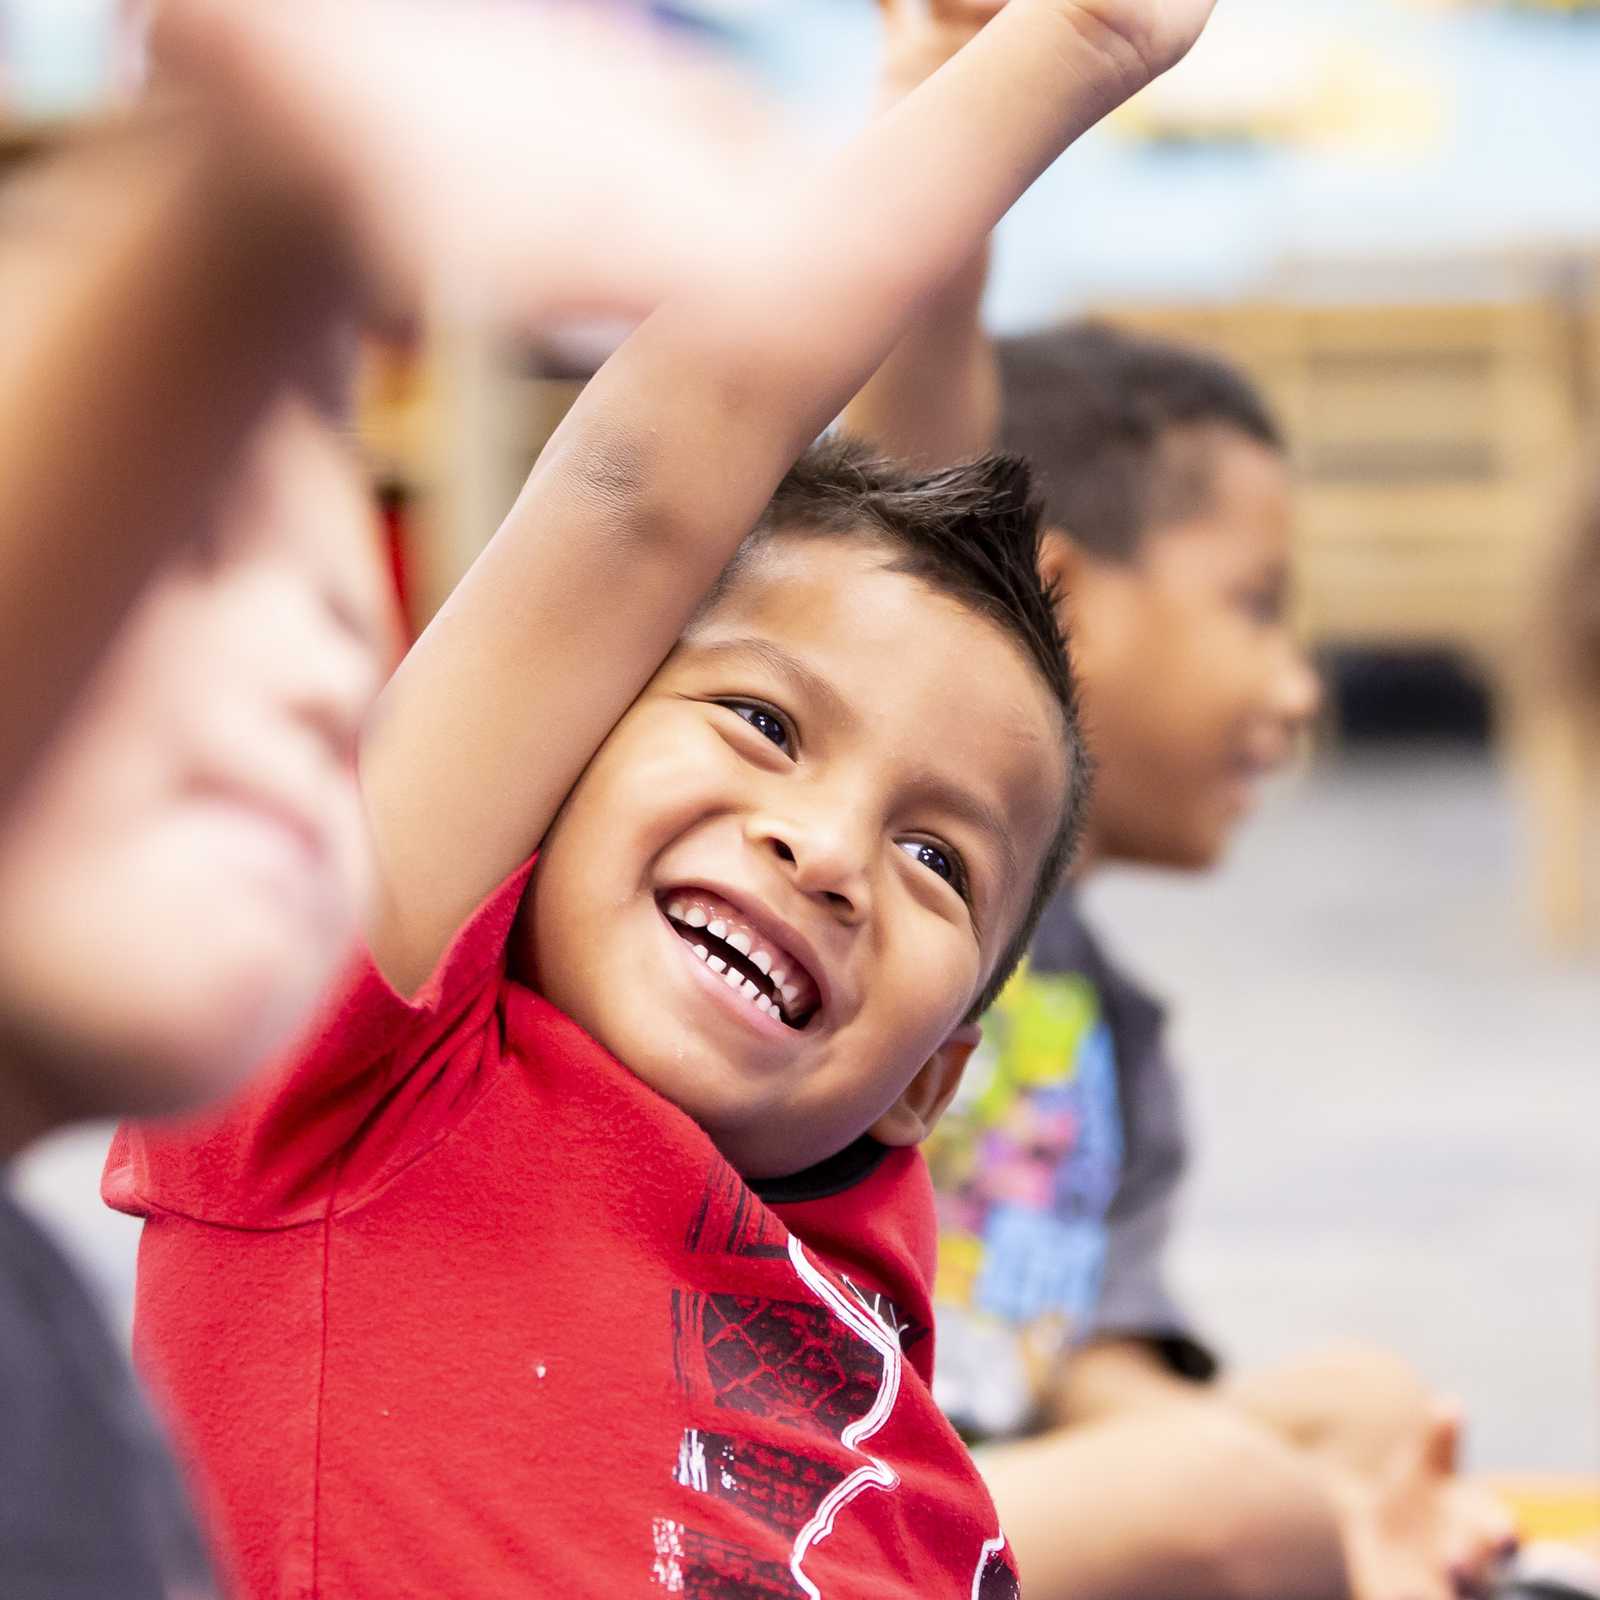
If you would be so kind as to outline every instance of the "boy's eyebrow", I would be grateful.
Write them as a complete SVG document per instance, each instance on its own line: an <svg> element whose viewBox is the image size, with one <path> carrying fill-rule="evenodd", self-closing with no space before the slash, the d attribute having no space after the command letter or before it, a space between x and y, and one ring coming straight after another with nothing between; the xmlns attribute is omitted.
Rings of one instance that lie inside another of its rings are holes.
<svg viewBox="0 0 1600 1600"><path fill-rule="evenodd" d="M777 675L786 679L807 698L821 705L837 720L847 725L857 721L855 713L847 700L831 682L794 654L771 640L756 636L740 636L704 643L696 642L692 648L706 656L736 655L755 658Z"/></svg>

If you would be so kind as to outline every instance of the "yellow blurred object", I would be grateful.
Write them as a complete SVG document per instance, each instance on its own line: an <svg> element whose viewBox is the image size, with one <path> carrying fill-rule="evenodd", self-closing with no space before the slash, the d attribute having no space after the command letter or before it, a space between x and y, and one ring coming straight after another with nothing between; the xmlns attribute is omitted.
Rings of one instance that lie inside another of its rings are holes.
<svg viewBox="0 0 1600 1600"><path fill-rule="evenodd" d="M1213 52L1157 81L1114 113L1110 124L1129 138L1176 143L1261 143L1384 156L1422 157L1439 147L1447 121L1448 101L1443 81L1409 72L1378 53L1347 44L1331 43L1311 57L1292 51L1269 72L1261 71L1258 49Z"/></svg>
<svg viewBox="0 0 1600 1600"><path fill-rule="evenodd" d="M1600 1536L1600 1480L1586 1477L1555 1475L1522 1475L1490 1478L1485 1485L1508 1505L1516 1519L1524 1541L1541 1540L1568 1541L1591 1540Z"/></svg>

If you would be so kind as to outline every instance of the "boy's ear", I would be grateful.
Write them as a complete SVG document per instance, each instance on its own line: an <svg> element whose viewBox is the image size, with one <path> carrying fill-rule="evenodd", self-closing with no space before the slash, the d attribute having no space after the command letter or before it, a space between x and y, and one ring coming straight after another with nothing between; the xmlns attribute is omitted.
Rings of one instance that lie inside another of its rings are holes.
<svg viewBox="0 0 1600 1600"><path fill-rule="evenodd" d="M1047 585L1053 585L1059 595L1068 597L1073 591L1085 560L1083 549L1063 530L1056 527L1046 527L1041 538L1039 549L1039 568L1041 576Z"/></svg>
<svg viewBox="0 0 1600 1600"><path fill-rule="evenodd" d="M868 1131L880 1143L893 1147L911 1146L922 1142L936 1125L957 1090L967 1061L981 1039L981 1028L976 1022L962 1026L937 1048L898 1100Z"/></svg>

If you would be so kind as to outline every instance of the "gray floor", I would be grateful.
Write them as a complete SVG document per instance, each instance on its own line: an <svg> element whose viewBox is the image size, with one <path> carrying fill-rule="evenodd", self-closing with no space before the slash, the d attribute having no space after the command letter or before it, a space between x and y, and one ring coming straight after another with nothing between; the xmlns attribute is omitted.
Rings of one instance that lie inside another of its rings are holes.
<svg viewBox="0 0 1600 1600"><path fill-rule="evenodd" d="M1199 883L1150 874L1122 873L1095 886L1093 901L1121 953L1159 981L1175 1005L1177 1040L1188 1071L1199 1153L1176 1265L1192 1304L1239 1362L1268 1360L1331 1334L1380 1340L1407 1354L1468 1408L1472 1460L1498 1470L1600 1469L1600 1394L1600 958L1558 961L1542 954L1530 932L1519 822L1510 794L1483 759L1421 753L1327 767L1275 793L1222 873Z"/></svg>
<svg viewBox="0 0 1600 1600"><path fill-rule="evenodd" d="M1600 1469L1600 958L1560 962L1541 956L1529 933L1514 807L1486 761L1469 756L1413 755L1326 766L1278 790L1224 872L1198 883L1145 874L1107 876L1092 892L1104 926L1127 961L1158 979L1174 1004L1201 1149L1176 1264L1192 1302L1224 1348L1241 1362L1265 1360L1338 1334L1380 1340L1402 1350L1468 1406L1476 1464L1497 1469ZM127 1304L133 1229L93 1201L100 1141L82 1135L30 1162L21 1187L82 1243L116 1307Z"/></svg>

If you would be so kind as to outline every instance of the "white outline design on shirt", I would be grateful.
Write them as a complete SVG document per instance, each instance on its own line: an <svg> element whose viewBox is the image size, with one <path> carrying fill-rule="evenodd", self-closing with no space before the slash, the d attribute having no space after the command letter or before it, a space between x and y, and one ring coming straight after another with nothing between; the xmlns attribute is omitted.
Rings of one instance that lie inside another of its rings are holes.
<svg viewBox="0 0 1600 1600"><path fill-rule="evenodd" d="M992 1538L985 1541L981 1547L979 1559L974 1573L971 1590L971 1600L980 1600L980 1587L987 1568L990 1556L1002 1551L1007 1543L1002 1529Z"/></svg>
<svg viewBox="0 0 1600 1600"><path fill-rule="evenodd" d="M866 1463L845 1477L824 1498L815 1514L796 1536L790 1559L790 1572L809 1600L821 1600L821 1592L802 1569L809 1550L831 1533L836 1515L849 1501L870 1488L892 1490L899 1485L899 1476L888 1464L859 1447L885 1424L898 1396L902 1359L898 1338L860 1304L842 1293L808 1258L799 1237L789 1235L788 1254L797 1274L846 1326L868 1342L883 1358L883 1374L876 1400L865 1415L841 1431L841 1442L847 1449L860 1450Z"/></svg>

